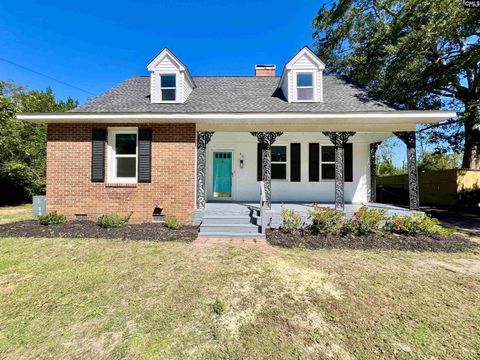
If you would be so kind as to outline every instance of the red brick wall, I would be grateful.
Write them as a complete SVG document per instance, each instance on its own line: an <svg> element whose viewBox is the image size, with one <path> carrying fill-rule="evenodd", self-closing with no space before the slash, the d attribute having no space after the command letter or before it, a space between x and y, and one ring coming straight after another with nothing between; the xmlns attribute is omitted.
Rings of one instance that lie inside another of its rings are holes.
<svg viewBox="0 0 480 360"><path fill-rule="evenodd" d="M130 222L151 222L154 206L159 203L166 215L174 216L184 223L192 223L195 199L195 124L108 124L108 126L134 126L140 128L144 127L152 129L152 182L126 185L108 184L107 175L104 183L91 183L91 131L93 127L108 127L95 124L48 124L47 162L47 211L59 211L71 218L78 213L84 213L93 219L99 214L113 212L125 215L133 211ZM106 162L105 174L108 174L107 149L105 150Z"/></svg>

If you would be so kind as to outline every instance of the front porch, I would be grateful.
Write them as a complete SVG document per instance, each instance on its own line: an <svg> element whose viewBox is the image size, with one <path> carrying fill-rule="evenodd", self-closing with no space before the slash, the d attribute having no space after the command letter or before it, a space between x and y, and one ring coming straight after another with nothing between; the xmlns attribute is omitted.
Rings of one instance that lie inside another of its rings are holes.
<svg viewBox="0 0 480 360"><path fill-rule="evenodd" d="M195 220L195 225L201 225L204 217L209 218L216 218L220 217L226 219L245 217L249 217L250 224L256 225L260 225L260 204L252 202L207 202L204 209L197 210ZM297 212L301 215L304 221L308 223L308 213L313 207L313 202L272 202L271 209L267 210L265 216L266 226L272 228L278 228L282 225L281 210L282 206ZM367 202L369 203L349 203L345 204L344 211L347 217L351 217L362 205L366 205L370 208L379 209L385 209L388 216L396 215L408 215L413 212L405 208L392 205ZM317 203L318 206L335 208L335 203Z"/></svg>

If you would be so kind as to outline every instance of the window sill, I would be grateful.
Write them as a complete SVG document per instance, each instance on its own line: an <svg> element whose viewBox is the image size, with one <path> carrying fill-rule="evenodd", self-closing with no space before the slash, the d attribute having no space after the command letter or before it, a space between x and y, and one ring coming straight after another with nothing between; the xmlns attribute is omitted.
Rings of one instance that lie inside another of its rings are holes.
<svg viewBox="0 0 480 360"><path fill-rule="evenodd" d="M104 187L109 188L136 188L138 184L136 183L108 183L104 185L106 186Z"/></svg>

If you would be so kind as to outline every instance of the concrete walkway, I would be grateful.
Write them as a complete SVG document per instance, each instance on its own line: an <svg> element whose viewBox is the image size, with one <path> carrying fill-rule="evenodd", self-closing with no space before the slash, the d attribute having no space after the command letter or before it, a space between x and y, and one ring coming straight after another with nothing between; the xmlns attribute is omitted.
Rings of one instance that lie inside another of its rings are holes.
<svg viewBox="0 0 480 360"><path fill-rule="evenodd" d="M449 226L455 227L464 232L470 235L480 236L480 215L469 214L465 213L456 212L448 210L433 208L428 208L426 207L421 209L432 216L432 217L436 218L446 225Z"/></svg>

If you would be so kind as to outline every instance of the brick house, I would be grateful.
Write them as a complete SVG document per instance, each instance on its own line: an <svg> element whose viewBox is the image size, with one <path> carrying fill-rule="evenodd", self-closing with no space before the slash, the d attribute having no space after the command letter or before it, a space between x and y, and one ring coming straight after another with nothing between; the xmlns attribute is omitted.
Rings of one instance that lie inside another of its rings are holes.
<svg viewBox="0 0 480 360"><path fill-rule="evenodd" d="M313 202L334 203L337 208L344 208L345 204L374 202L374 155L379 142L396 135L407 145L409 166L410 208L418 208L418 189L415 154L415 129L417 124L436 123L457 115L450 111L403 111L369 95L366 91L345 79L324 74L325 65L308 47L304 47L284 66L280 77L275 76L276 65L256 65L255 76L192 76L185 65L168 49L162 50L147 66L150 75L133 77L68 113L20 114L19 119L48 124L47 169L47 211L56 210L70 217L81 216L95 217L107 212L132 213L131 222L152 222L152 211L160 206L166 215L178 217L184 223L201 222L206 204L261 202L267 211L274 202Z"/></svg>

